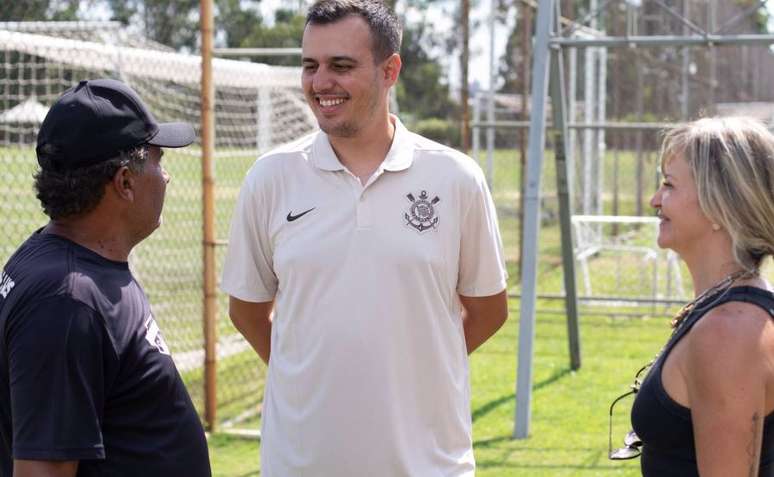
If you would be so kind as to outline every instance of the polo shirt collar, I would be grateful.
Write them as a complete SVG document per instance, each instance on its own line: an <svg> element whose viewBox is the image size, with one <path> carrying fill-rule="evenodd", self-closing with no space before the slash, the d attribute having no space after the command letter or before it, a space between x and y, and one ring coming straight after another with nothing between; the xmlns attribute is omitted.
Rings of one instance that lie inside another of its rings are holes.
<svg viewBox="0 0 774 477"><path fill-rule="evenodd" d="M345 170L345 168L338 159L329 141L327 134L320 130L317 134L312 147L312 161L314 165L320 169L328 171L336 171Z"/></svg>
<svg viewBox="0 0 774 477"><path fill-rule="evenodd" d="M412 165L414 157L414 144L412 140L410 132L404 126L397 116L390 115L394 123L395 129L392 143L390 149L383 162L381 168L388 171L399 171L407 169Z"/></svg>
<svg viewBox="0 0 774 477"><path fill-rule="evenodd" d="M393 140L390 149L380 167L381 169L389 171L400 171L409 168L413 162L414 150L414 145L410 133L396 116L390 115L395 127ZM335 153L331 145L327 134L321 131L319 131L314 141L312 149L312 161L316 167L323 170L330 171L336 171L345 170Z"/></svg>

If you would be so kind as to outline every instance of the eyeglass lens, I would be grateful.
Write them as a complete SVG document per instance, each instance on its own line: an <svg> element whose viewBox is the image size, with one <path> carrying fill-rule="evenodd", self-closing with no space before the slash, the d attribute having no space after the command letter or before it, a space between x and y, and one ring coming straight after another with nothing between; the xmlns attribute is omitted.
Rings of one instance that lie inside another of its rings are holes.
<svg viewBox="0 0 774 477"><path fill-rule="evenodd" d="M630 386L631 390L615 399L612 403L609 410L609 452L608 456L610 460L625 460L635 458L641 455L642 441L633 430L629 431L624 438L624 447L612 450L612 418L614 406L622 399L638 392L642 381L642 376L645 371L648 370L655 361L655 359L639 369L635 376L634 383Z"/></svg>
<svg viewBox="0 0 774 477"><path fill-rule="evenodd" d="M622 460L631 459L637 457L641 454L641 450L642 442L635 432L633 430L628 432L624 439L625 447L619 448L610 452L609 457L612 460Z"/></svg>

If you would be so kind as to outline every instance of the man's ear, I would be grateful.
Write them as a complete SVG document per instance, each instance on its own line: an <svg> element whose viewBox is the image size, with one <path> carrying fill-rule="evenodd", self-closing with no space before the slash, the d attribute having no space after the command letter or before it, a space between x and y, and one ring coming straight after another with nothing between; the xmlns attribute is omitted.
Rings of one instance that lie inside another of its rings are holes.
<svg viewBox="0 0 774 477"><path fill-rule="evenodd" d="M111 184L118 197L129 201L133 201L135 197L135 176L127 166L121 166L114 175Z"/></svg>
<svg viewBox="0 0 774 477"><path fill-rule="evenodd" d="M402 65L402 61L398 53L392 53L383 63L382 70L383 68L385 83L386 81L387 86L393 86L398 80L399 75Z"/></svg>

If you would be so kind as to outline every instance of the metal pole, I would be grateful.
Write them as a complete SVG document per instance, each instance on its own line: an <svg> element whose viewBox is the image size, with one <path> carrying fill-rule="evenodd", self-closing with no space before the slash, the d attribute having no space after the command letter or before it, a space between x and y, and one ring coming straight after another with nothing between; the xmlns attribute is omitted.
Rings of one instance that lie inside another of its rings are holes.
<svg viewBox="0 0 774 477"><path fill-rule="evenodd" d="M496 78L495 69L495 57L494 53L495 37L495 0L491 0L491 9L489 17L489 27L490 31L489 46L489 87L487 117L489 122L495 122L495 90L494 92ZM487 179L490 190L493 190L494 168L495 129L490 127L486 129L487 147Z"/></svg>
<svg viewBox="0 0 774 477"><path fill-rule="evenodd" d="M588 153L585 158L589 162L586 171L588 175L587 192L589 209L582 212L585 214L591 214L596 210L603 184L598 181L600 175L599 171L602 164L599 155L599 128L588 131L589 142ZM588 122L599 122L599 96L597 92L599 81L599 48L586 48L588 56L586 75L587 81L586 86L589 90L589 96L586 96L586 107L589 113ZM589 27L596 32L601 12L598 5L598 0L589 0L589 7L592 12L599 12L590 18Z"/></svg>
<svg viewBox="0 0 774 477"><path fill-rule="evenodd" d="M461 0L461 25L462 43L461 66L461 106L462 110L461 133L461 146L464 153L467 153L469 149L469 110L468 73L469 51L469 15L470 5L469 0Z"/></svg>
<svg viewBox="0 0 774 477"><path fill-rule="evenodd" d="M698 46L758 45L767 45L774 44L774 35L768 34L712 35L714 34L703 35L677 36L669 35L614 37L572 38L557 37L551 40L551 45L583 47L605 46L609 48L616 47L630 47Z"/></svg>
<svg viewBox="0 0 774 477"><path fill-rule="evenodd" d="M636 162L636 211L635 213L638 217L643 215L644 177L643 143L644 139L642 130L637 130L635 138ZM636 74L635 111L637 121L641 121L644 113L644 75L645 73L642 61L635 61Z"/></svg>
<svg viewBox="0 0 774 477"><path fill-rule="evenodd" d="M709 112L711 114L716 114L716 100L717 78L717 49L710 45L709 50L710 58L709 62L710 74L710 85L709 92L710 98L708 102ZM708 23L708 28L714 32L716 27L716 2L709 2L707 7L709 16Z"/></svg>
<svg viewBox="0 0 774 477"><path fill-rule="evenodd" d="M593 170L594 165L593 154L593 147L595 135L593 130L589 128L583 131L583 155L582 208L582 214L592 214ZM584 69L584 122L591 123L595 122L594 107L595 88L594 87L594 48L586 48L584 51L585 64Z"/></svg>
<svg viewBox="0 0 774 477"><path fill-rule="evenodd" d="M530 78L530 65L527 59L532 57L532 6L522 3L520 20L522 25L520 46L521 50L521 113L518 119L523 120L530 116L527 107L527 100L530 90L529 76ZM519 176L520 180L519 187L518 209L519 213L519 223L518 235L520 238L518 246L521 250L522 245L521 240L523 236L524 224L524 199L526 192L526 138L524 129L519 129ZM522 269L522 260L519 256L518 269L518 273L521 277Z"/></svg>
<svg viewBox="0 0 774 477"><path fill-rule="evenodd" d="M598 90L596 100L597 112L597 121L603 123L606 121L607 80L607 48L596 48L596 56L598 63L597 76L596 81ZM597 170L596 205L598 214L603 215L604 174L606 159L606 130L603 128L597 130L596 138Z"/></svg>
<svg viewBox="0 0 774 477"><path fill-rule="evenodd" d="M531 412L532 372L533 346L534 342L538 243L540 211L540 189L545 140L546 105L549 69L549 43L553 14L553 0L540 0L538 8L536 24L536 37L533 51L531 124L530 123L524 205L524 222L521 257L522 267L521 281L522 289L520 307L519 340L515 419L513 437L519 439L528 438Z"/></svg>
<svg viewBox="0 0 774 477"><path fill-rule="evenodd" d="M217 304L215 270L215 260L214 187L213 161L215 137L214 124L214 84L212 76L213 20L212 0L200 0L201 26L201 124L203 227L203 321L205 349L204 377L205 411L205 422L208 430L213 431L216 427L216 410L217 406L216 385L217 358L216 353L217 338L216 333L216 322Z"/></svg>
<svg viewBox="0 0 774 477"><path fill-rule="evenodd" d="M578 48L569 48L569 68L567 84L569 88L568 92L568 110L566 122L575 122L577 114L577 86L578 82L577 67ZM568 176L567 180L571 187L575 185L575 157L578 135L576 129L571 129L567 148L565 152L568 164Z"/></svg>
<svg viewBox="0 0 774 477"><path fill-rule="evenodd" d="M481 138L480 136L481 130L480 122L481 118L481 93L477 91L472 100L473 106L472 142L472 156L478 163L479 161ZM488 176L487 179L489 181Z"/></svg>
<svg viewBox="0 0 774 477"><path fill-rule="evenodd" d="M565 91L562 48L551 51L551 70L550 81L554 130L554 141L556 172L557 190L558 195L565 292L565 303L567 315L568 339L571 369L578 370L581 366L580 332L579 327L577 293L575 279L575 262L571 223L572 210L570 188L568 181L569 171L565 153L569 137L569 130L567 126L566 115ZM598 130L600 134L605 130ZM556 17L560 16L558 10Z"/></svg>
<svg viewBox="0 0 774 477"><path fill-rule="evenodd" d="M681 98L681 118L683 121L687 120L689 113L689 79L690 57L690 48L685 45L682 49L682 61L681 84L682 91ZM690 11L690 0L683 0L683 16L687 19L689 19ZM690 32L688 25L683 25L683 33L686 34Z"/></svg>
<svg viewBox="0 0 774 477"><path fill-rule="evenodd" d="M247 57L264 56L268 57L283 56L301 56L302 52L302 48L213 48L213 54L219 56L228 56Z"/></svg>

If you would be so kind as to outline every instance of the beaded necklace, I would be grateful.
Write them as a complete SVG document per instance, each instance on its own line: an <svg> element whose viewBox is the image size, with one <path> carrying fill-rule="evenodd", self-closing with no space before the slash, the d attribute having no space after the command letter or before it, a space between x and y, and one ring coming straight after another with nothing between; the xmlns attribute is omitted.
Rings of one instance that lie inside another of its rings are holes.
<svg viewBox="0 0 774 477"><path fill-rule="evenodd" d="M711 298L719 298L729 290L734 282L740 279L750 278L757 275L757 270L747 271L749 270L739 270L728 275L718 282L703 292L689 303L683 306L671 321L671 325L674 330L673 333L676 333L686 317L699 306Z"/></svg>
<svg viewBox="0 0 774 477"><path fill-rule="evenodd" d="M746 271L748 270L739 270L728 275L712 286L703 292L689 303L683 306L671 321L672 331L672 338L676 335L684 323L686 318L691 312L711 298L719 299L730 289L732 284L739 279L757 276L758 270ZM670 340L667 341L653 358L644 366L638 371L635 377L634 384L630 386L635 393L638 391L644 377L643 373L647 370L657 361L668 345Z"/></svg>

